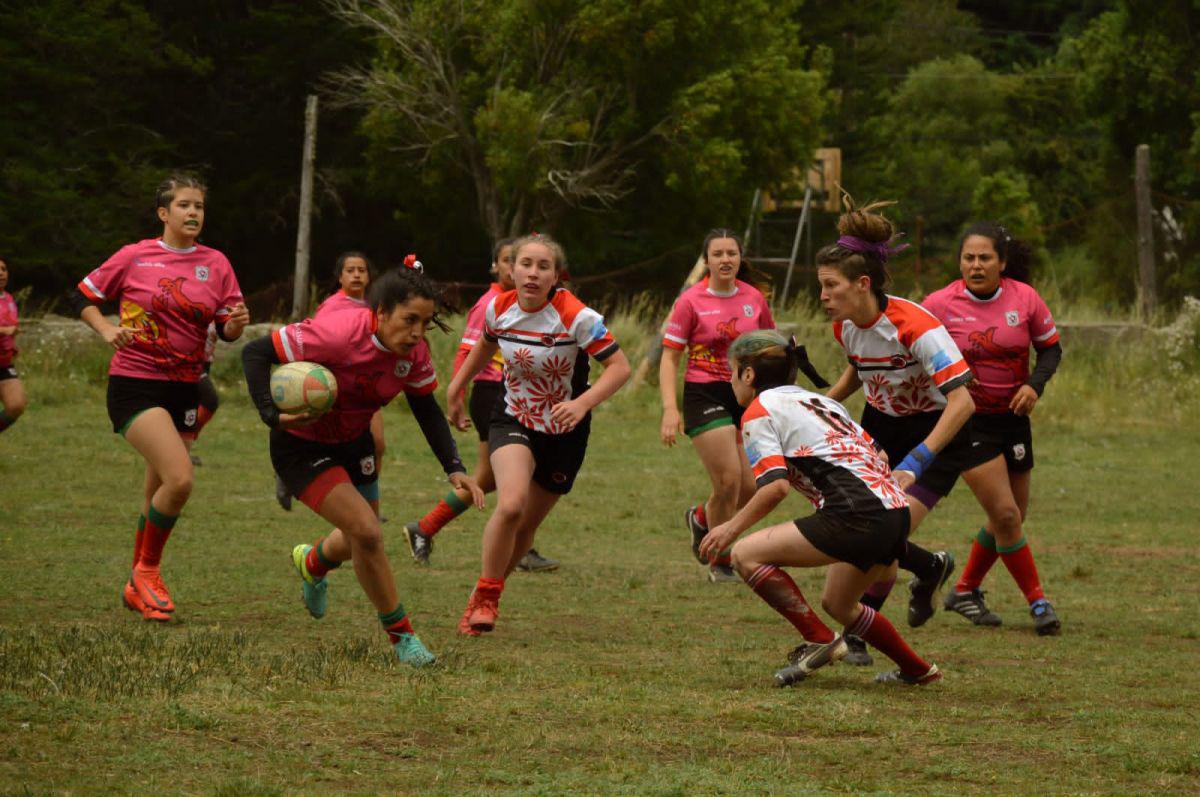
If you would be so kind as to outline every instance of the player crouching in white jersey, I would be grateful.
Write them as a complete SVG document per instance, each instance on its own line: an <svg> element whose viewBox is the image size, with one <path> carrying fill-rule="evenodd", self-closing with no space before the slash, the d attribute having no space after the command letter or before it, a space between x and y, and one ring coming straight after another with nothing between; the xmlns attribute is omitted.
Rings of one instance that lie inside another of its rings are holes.
<svg viewBox="0 0 1200 797"><path fill-rule="evenodd" d="M803 349L772 329L745 333L731 344L729 352L734 393L743 407L743 442L756 479L757 493L731 520L712 529L701 543L700 554L707 558L717 554L772 511L794 487L818 508L815 514L760 530L733 546L733 564L748 586L799 631L806 641L789 655L790 664L775 674L776 683L783 687L801 681L814 670L843 658L848 653L843 634L855 634L891 658L901 669L879 675L877 681L920 686L941 679L939 668L918 656L882 614L859 602L865 588L878 581L894 577L909 534L909 501L869 436L836 401L793 385L799 369L814 375ZM816 615L791 577L781 567L829 567L821 603L826 612L845 627L842 635L834 632Z"/></svg>

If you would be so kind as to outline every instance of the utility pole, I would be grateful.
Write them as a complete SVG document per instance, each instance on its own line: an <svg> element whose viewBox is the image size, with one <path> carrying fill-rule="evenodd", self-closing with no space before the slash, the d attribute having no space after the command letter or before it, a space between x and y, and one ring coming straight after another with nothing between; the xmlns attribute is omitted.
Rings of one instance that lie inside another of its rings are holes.
<svg viewBox="0 0 1200 797"><path fill-rule="evenodd" d="M1154 248L1151 207L1150 166L1150 149L1148 145L1137 145L1135 159L1135 191L1137 208L1139 295L1139 304L1143 323L1150 323L1157 305Z"/></svg>
<svg viewBox="0 0 1200 797"><path fill-rule="evenodd" d="M308 306L311 224L313 197L313 172L315 157L317 122L317 105L318 99L316 95L308 95L305 112L305 133L302 162L302 171L294 281L293 305L291 317L291 321L298 321L305 317Z"/></svg>

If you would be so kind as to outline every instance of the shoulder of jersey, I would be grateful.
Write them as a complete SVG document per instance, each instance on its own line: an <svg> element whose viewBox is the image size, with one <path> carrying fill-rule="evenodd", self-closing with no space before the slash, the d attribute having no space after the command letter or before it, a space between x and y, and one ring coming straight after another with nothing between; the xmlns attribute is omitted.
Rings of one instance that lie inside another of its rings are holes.
<svg viewBox="0 0 1200 797"><path fill-rule="evenodd" d="M740 280L734 280L739 292L744 292L750 296L766 300L761 291L753 285L747 282Z"/></svg>
<svg viewBox="0 0 1200 797"><path fill-rule="evenodd" d="M929 306L931 302L935 304L941 302L949 301L962 293L964 289L964 284L963 280L959 279L929 294L922 303L925 307Z"/></svg>
<svg viewBox="0 0 1200 797"><path fill-rule="evenodd" d="M898 297L889 296L885 315L898 330L910 330L918 335L941 326L941 322L930 311L918 304L909 300Z"/></svg>
<svg viewBox="0 0 1200 797"><path fill-rule="evenodd" d="M517 303L517 293L515 289L497 295L488 302L493 305L495 314L498 317Z"/></svg>
<svg viewBox="0 0 1200 797"><path fill-rule="evenodd" d="M570 328L580 311L587 309L586 305L569 291L564 289L559 289L552 298L550 303L558 313L565 328Z"/></svg>

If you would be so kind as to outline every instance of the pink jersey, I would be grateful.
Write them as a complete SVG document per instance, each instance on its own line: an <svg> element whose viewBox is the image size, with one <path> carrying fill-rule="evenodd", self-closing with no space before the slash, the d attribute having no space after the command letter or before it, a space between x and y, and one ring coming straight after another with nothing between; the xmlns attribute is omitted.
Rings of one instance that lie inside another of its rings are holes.
<svg viewBox="0 0 1200 797"><path fill-rule="evenodd" d="M867 403L881 412L896 417L941 410L946 406L945 394L971 380L972 374L951 336L934 315L916 303L890 295L886 297L886 307L868 327L861 328L849 320L833 323L834 336L845 350L862 383Z"/></svg>
<svg viewBox="0 0 1200 797"><path fill-rule="evenodd" d="M221 323L228 319L233 306L244 300L231 264L220 251L200 245L181 250L171 248L159 239L148 239L122 248L80 282L78 289L93 302L119 299L120 326L134 331L133 342L115 353L110 364L109 374L146 379L188 382L197 382L202 372L207 330L211 321Z"/></svg>
<svg viewBox="0 0 1200 797"><path fill-rule="evenodd" d="M503 293L503 288L497 283L492 283L487 291L475 304L467 314L465 327L455 362L455 371L478 342L484 333L486 311L491 300ZM495 355L474 378L473 382L499 382L503 380L504 359L499 350Z"/></svg>
<svg viewBox="0 0 1200 797"><path fill-rule="evenodd" d="M711 290L707 277L683 293L676 301L668 322L663 342L664 347L688 351L685 381L701 383L727 382L732 378L726 354L730 343L744 332L759 329L774 329L775 323L764 297L757 289L738 279L730 293L720 294Z"/></svg>
<svg viewBox="0 0 1200 797"><path fill-rule="evenodd" d="M367 431L373 414L402 392L414 395L430 394L438 387L428 344L423 340L405 357L389 351L376 336L377 319L369 309L362 308L357 311L332 312L283 327L272 334L273 345L280 362L308 361L322 364L334 374L338 387L338 396L333 408L310 426L287 430L293 435L318 442L337 443L353 441Z"/></svg>
<svg viewBox="0 0 1200 797"><path fill-rule="evenodd" d="M566 289L557 289L549 301L535 311L525 311L519 306L516 290L504 293L492 299L486 310L484 335L490 340L499 344L505 358L506 412L525 427L554 435L568 431L551 418L552 406L576 397L587 389L588 355L604 361L619 349L599 313L585 305Z"/></svg>
<svg viewBox="0 0 1200 797"><path fill-rule="evenodd" d="M988 299L979 299L972 294L961 279L929 295L922 304L941 320L962 352L976 378L969 388L979 413L991 414L1008 412L1011 400L1017 391L1029 378L1029 346L1039 349L1050 347L1059 341L1059 335L1048 307L1033 287L1019 281L1003 278L996 293Z"/></svg>
<svg viewBox="0 0 1200 797"><path fill-rule="evenodd" d="M14 298L8 292L0 291L0 327L18 326L18 309ZM13 334L0 334L0 367L6 367L11 366L17 353L15 345L15 330Z"/></svg>
<svg viewBox="0 0 1200 797"><path fill-rule="evenodd" d="M343 290L339 290L328 297L318 306L313 317L318 317L325 313L334 312L350 309L362 309L368 306L364 299L356 299L348 295Z"/></svg>

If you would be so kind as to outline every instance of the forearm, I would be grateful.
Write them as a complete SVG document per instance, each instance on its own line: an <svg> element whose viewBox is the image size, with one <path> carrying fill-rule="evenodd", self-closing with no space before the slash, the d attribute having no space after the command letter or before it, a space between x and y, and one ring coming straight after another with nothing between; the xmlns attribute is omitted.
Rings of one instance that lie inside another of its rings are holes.
<svg viewBox="0 0 1200 797"><path fill-rule="evenodd" d="M1035 366L1030 376L1025 383L1033 388L1040 397L1044 391L1046 385L1055 373L1061 361L1063 353L1061 345L1056 342L1054 345L1038 350Z"/></svg>
<svg viewBox="0 0 1200 797"><path fill-rule="evenodd" d="M590 411L617 392L624 383L629 379L631 372L627 359L622 351L618 350L603 363L604 370L599 379L577 399Z"/></svg>
<svg viewBox="0 0 1200 797"><path fill-rule="evenodd" d="M852 365L848 365L836 382L827 392L826 396L840 402L844 402L846 398L852 395L860 388L862 383L856 368Z"/></svg>
<svg viewBox="0 0 1200 797"><path fill-rule="evenodd" d="M18 327L15 325L11 326L0 326L0 335L11 336L15 335L17 331Z"/></svg>
<svg viewBox="0 0 1200 797"><path fill-rule="evenodd" d="M790 488L789 482L784 478L779 478L757 489L755 493L742 509L738 511L728 523L739 535L763 519L779 505L787 495Z"/></svg>
<svg viewBox="0 0 1200 797"><path fill-rule="evenodd" d="M464 392L468 383L484 366L489 359L494 355L498 348L496 343L482 338L466 357L454 375L447 389L450 397Z"/></svg>
<svg viewBox="0 0 1200 797"><path fill-rule="evenodd" d="M270 395L270 366L280 361L269 336L248 342L242 351L242 361L248 392L264 423L273 428L279 424L280 414Z"/></svg>
<svg viewBox="0 0 1200 797"><path fill-rule="evenodd" d="M676 376L681 358L681 352L675 349L664 347L660 361L659 370L659 387L662 407L664 411L668 409L676 409L678 405L677 401Z"/></svg>
<svg viewBox="0 0 1200 797"><path fill-rule="evenodd" d="M448 475L458 472L465 473L466 469L462 462L445 416L432 394L424 395L406 395L406 399L428 444Z"/></svg>
<svg viewBox="0 0 1200 797"><path fill-rule="evenodd" d="M934 427L923 442L928 449L935 454L943 450L957 434L973 413L975 408L974 402L965 386L959 386L950 392L947 398L947 405Z"/></svg>
<svg viewBox="0 0 1200 797"><path fill-rule="evenodd" d="M87 306L82 308L80 314L81 319L98 334L101 334L110 324L96 305L88 303Z"/></svg>

